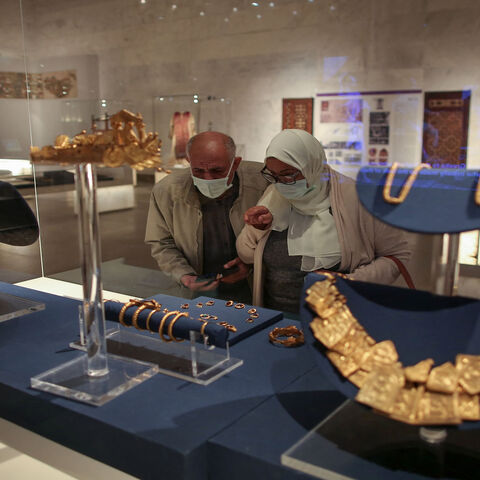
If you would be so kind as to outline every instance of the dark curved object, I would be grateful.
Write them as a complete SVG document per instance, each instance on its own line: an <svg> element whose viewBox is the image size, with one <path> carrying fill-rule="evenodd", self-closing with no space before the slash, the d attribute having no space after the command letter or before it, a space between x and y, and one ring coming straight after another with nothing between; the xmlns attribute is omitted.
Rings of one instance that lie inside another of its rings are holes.
<svg viewBox="0 0 480 480"><path fill-rule="evenodd" d="M39 233L38 223L34 214L27 203L15 187L6 182L0 181L0 243L3 243L15 246L26 246L32 244L38 239Z"/></svg>
<svg viewBox="0 0 480 480"><path fill-rule="evenodd" d="M347 299L348 306L360 323L376 341L393 340L399 355L399 359L405 366L412 365L427 358L433 358L437 366L448 361L455 363L456 353L480 355L480 300L459 297L449 297L437 295L422 291L417 291L363 282L358 282L337 278L336 285L339 290ZM325 348L314 337L309 326L314 316L305 301L305 290L317 281L326 279L323 275L310 274L306 277L301 307L301 317L306 343L311 350L320 369L335 389L352 399L356 396L358 388L340 375L325 355ZM480 427L480 422L465 422L455 428L467 430Z"/></svg>
<svg viewBox="0 0 480 480"><path fill-rule="evenodd" d="M456 233L480 228L480 206L475 203L475 192L480 176L480 172L476 170L454 169L437 169L421 170L411 190L402 204L389 204L383 198L383 189L389 168L375 167L364 167L359 171L356 181L357 193L362 204L368 212L380 220L392 226L414 232L434 234L441 233ZM399 168L395 177L391 190L392 196L397 196L412 170L411 168Z"/></svg>

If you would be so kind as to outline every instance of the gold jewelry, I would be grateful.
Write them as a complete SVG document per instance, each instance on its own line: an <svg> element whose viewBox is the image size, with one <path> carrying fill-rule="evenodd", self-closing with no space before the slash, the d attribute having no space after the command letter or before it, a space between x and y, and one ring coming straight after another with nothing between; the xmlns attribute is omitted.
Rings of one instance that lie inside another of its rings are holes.
<svg viewBox="0 0 480 480"><path fill-rule="evenodd" d="M182 304L180 308L184 309L188 309L189 308L189 304L187 303L183 303L185 304Z"/></svg>
<svg viewBox="0 0 480 480"><path fill-rule="evenodd" d="M185 316L183 317L188 317L187 313L179 312L170 322L168 328L168 335L172 341L177 342L182 342L185 340L183 339L178 339L174 337L173 332L173 327L175 323L180 317Z"/></svg>
<svg viewBox="0 0 480 480"><path fill-rule="evenodd" d="M126 312L127 309L133 306L137 306L141 304L141 301L137 299L131 299L130 301L124 304L119 313L119 323L126 327L128 327L128 326L124 321L124 316Z"/></svg>
<svg viewBox="0 0 480 480"><path fill-rule="evenodd" d="M210 315L210 319L214 320L218 320L218 316L214 315Z"/></svg>
<svg viewBox="0 0 480 480"><path fill-rule="evenodd" d="M402 188L398 197L393 197L391 194L391 189L394 179L396 173L398 168L398 163L394 162L390 168L383 189L383 197L386 202L393 204L401 204L405 200L413 185L420 171L425 168L431 169L431 164L422 163L416 166L410 174Z"/></svg>
<svg viewBox="0 0 480 480"><path fill-rule="evenodd" d="M215 302L212 300L210 300L205 303L206 306L210 306L214 305Z"/></svg>
<svg viewBox="0 0 480 480"><path fill-rule="evenodd" d="M196 307L201 308L203 307L203 303L199 302L196 304Z"/></svg>
<svg viewBox="0 0 480 480"><path fill-rule="evenodd" d="M259 317L259 314L257 313L252 313L251 312L250 317L255 319Z"/></svg>
<svg viewBox="0 0 480 480"><path fill-rule="evenodd" d="M137 308L133 315L132 320L132 326L133 326L137 329L141 330L139 326L138 325L138 318L140 313L144 310L148 308L148 307L149 306L144 303Z"/></svg>
<svg viewBox="0 0 480 480"><path fill-rule="evenodd" d="M208 314L203 313L199 315L200 318L205 319L211 318L210 317L210 315Z"/></svg>
<svg viewBox="0 0 480 480"><path fill-rule="evenodd" d="M168 313L170 311L166 308L165 308L161 311L164 313Z"/></svg>
<svg viewBox="0 0 480 480"><path fill-rule="evenodd" d="M151 331L149 323L152 316L156 313L162 311L159 309L153 309L149 314L147 317L146 322L146 330Z"/></svg>
<svg viewBox="0 0 480 480"><path fill-rule="evenodd" d="M247 313L250 314L256 313L258 311L254 308L250 308Z"/></svg>
<svg viewBox="0 0 480 480"><path fill-rule="evenodd" d="M235 302L231 300L228 300L225 304L226 307L230 307L234 305Z"/></svg>
<svg viewBox="0 0 480 480"><path fill-rule="evenodd" d="M241 309L245 308L245 305L242 303L237 303L235 306L236 309Z"/></svg>
<svg viewBox="0 0 480 480"><path fill-rule="evenodd" d="M158 333L161 339L166 342L170 342L172 341L171 337L170 339L164 336L163 333L163 329L167 318L173 315L176 315L181 312L177 311L170 311L164 315L161 321L159 326Z"/></svg>
<svg viewBox="0 0 480 480"><path fill-rule="evenodd" d="M205 329L209 322L205 321L203 321L203 324L200 330L200 334L205 337Z"/></svg>
<svg viewBox="0 0 480 480"><path fill-rule="evenodd" d="M274 328L269 334L269 338L270 342L274 344L278 344L282 345L286 347L296 347L304 344L304 335L302 331L295 326L291 326ZM279 339L279 337L287 337L283 339Z"/></svg>
<svg viewBox="0 0 480 480"><path fill-rule="evenodd" d="M248 323L252 323L254 322L254 318L250 317L246 319L247 324Z"/></svg>
<svg viewBox="0 0 480 480"><path fill-rule="evenodd" d="M237 328L233 325L227 323L229 322L222 321L221 322L217 322L217 324L223 326L229 331L236 332L237 330Z"/></svg>

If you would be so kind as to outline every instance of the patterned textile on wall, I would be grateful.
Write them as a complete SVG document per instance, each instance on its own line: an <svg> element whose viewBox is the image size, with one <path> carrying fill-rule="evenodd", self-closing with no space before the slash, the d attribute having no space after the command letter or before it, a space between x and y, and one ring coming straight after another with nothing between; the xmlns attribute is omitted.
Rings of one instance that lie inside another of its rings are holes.
<svg viewBox="0 0 480 480"><path fill-rule="evenodd" d="M469 118L469 111L471 91L455 91L451 92L425 92L422 162L428 163L435 167L443 167L451 165L465 167L467 150Z"/></svg>
<svg viewBox="0 0 480 480"><path fill-rule="evenodd" d="M66 70L64 71L37 73L28 73L26 76L24 72L0 72L0 98L27 98L27 80L29 85L31 99L54 98L74 98L78 96L77 81L76 70Z"/></svg>
<svg viewBox="0 0 480 480"><path fill-rule="evenodd" d="M186 147L187 143L191 136L190 131L189 124L191 120L191 113L187 111L185 112L175 112L172 119L173 125L174 153L176 159L181 159L186 158Z"/></svg>
<svg viewBox="0 0 480 480"><path fill-rule="evenodd" d="M303 98L301 99L283 99L282 125L282 129L301 129L306 131L311 134L313 133L312 125L313 123L313 98Z"/></svg>

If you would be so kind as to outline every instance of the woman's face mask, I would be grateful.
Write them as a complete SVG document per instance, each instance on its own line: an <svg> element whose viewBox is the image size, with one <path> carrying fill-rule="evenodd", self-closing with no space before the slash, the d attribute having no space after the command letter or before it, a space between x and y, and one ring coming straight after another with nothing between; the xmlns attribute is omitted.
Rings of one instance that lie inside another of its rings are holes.
<svg viewBox="0 0 480 480"><path fill-rule="evenodd" d="M214 179L208 180L193 176L192 174L193 183L203 195L209 198L217 198L227 191L232 186L233 182L229 185L227 185L228 179L230 175L235 160L233 158L227 174L225 178Z"/></svg>
<svg viewBox="0 0 480 480"><path fill-rule="evenodd" d="M275 183L275 187L281 196L287 199L300 199L315 188L315 186L308 187L306 179L297 180L294 184L284 184L279 182Z"/></svg>

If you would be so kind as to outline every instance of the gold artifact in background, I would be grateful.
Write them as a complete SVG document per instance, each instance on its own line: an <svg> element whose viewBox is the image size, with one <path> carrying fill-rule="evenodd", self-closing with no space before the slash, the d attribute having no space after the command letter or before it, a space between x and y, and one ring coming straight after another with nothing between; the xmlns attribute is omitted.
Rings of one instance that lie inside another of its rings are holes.
<svg viewBox="0 0 480 480"><path fill-rule="evenodd" d="M111 129L97 130L94 125L93 133L89 134L84 130L72 139L65 135L58 135L53 146L31 147L31 159L34 163L67 165L82 163L91 163L104 165L110 167L118 167L125 164L137 170L160 167L161 163L160 149L161 143L157 133L146 133L142 114L134 114L124 109L110 117Z"/></svg>

